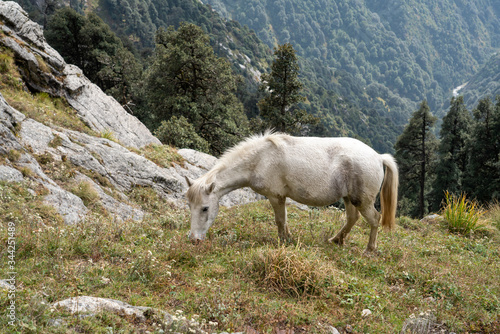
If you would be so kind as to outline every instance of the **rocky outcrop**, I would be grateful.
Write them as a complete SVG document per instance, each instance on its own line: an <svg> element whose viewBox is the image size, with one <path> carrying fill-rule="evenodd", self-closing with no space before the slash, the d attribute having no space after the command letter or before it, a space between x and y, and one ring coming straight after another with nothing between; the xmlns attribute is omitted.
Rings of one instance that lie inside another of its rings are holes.
<svg viewBox="0 0 500 334"><path fill-rule="evenodd" d="M83 317L90 316L95 316L101 313L113 313L137 324L143 323L147 321L156 325L162 332L177 333L183 333L206 334L214 331L210 331L212 323L196 318L188 319L181 311L177 311L176 314L170 314L162 310L150 307L138 306L134 306L118 300L88 296L78 296L80 297L69 298L52 304L51 310L61 309L72 314ZM52 319L52 326L58 326L63 325L64 320L60 319ZM232 333L235 334L243 334L241 333ZM222 332L228 334L227 332Z"/></svg>
<svg viewBox="0 0 500 334"><path fill-rule="evenodd" d="M110 214L121 220L142 220L145 213L128 199L126 193L137 186L150 187L175 206L186 206L184 194L187 189L185 178L196 179L208 171L218 161L215 157L189 149L180 149L179 154L185 159L170 168L163 168L139 154L135 148L161 144L140 121L126 112L117 101L103 93L101 89L89 81L77 67L65 63L59 54L46 43L40 26L30 21L17 3L0 1L0 28L4 33L0 35L0 44L14 51L16 64L20 70L24 85L34 92L45 92L65 99L76 111L77 116L96 132L111 131L117 140L111 140L53 125L49 122L43 124L26 116L8 104L0 92L0 156L5 157L0 163L0 181L17 182L30 179L47 190L44 201L56 208L68 225L84 220L89 211L80 197L70 191L72 186L84 183L97 195L100 205ZM263 198L248 189L240 189L224 197L220 204L228 206L250 202ZM53 169L66 168L69 162L72 175L63 181L52 179Z"/></svg>
<svg viewBox="0 0 500 334"><path fill-rule="evenodd" d="M120 142L129 147L139 148L149 144L160 144L159 140L135 117L126 112L117 101L105 94L100 88L89 81L78 67L66 63L60 55L45 41L42 28L37 24L29 20L27 14L17 3L8 1L0 1L0 27L4 33L0 37L0 44L14 51L16 60L24 81L31 91L46 92L51 95L65 98L77 112L79 117L96 132L111 131Z"/></svg>
<svg viewBox="0 0 500 334"><path fill-rule="evenodd" d="M151 316L147 314L154 313L154 309L147 307L133 306L118 300L87 296L81 296L63 300L53 304L52 308L61 308L72 314L80 313L94 315L101 312L106 311L133 318L140 322L143 322ZM163 318L165 318L166 322L171 323L172 319L167 314L163 314Z"/></svg>

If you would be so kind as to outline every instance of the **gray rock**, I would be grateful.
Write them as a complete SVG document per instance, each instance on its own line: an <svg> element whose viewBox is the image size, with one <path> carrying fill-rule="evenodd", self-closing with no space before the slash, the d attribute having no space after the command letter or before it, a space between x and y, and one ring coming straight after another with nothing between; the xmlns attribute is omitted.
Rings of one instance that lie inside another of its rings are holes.
<svg viewBox="0 0 500 334"><path fill-rule="evenodd" d="M5 100L0 92L0 122L5 126L11 130L14 130L15 126L24 120L26 116L10 106Z"/></svg>
<svg viewBox="0 0 500 334"><path fill-rule="evenodd" d="M125 221L130 219L137 220L142 220L144 217L144 212L141 210L132 206L119 201L104 192L102 188L90 178L85 175L78 173L75 178L76 182L89 182L99 195L102 206L110 213L112 214L120 220Z"/></svg>
<svg viewBox="0 0 500 334"><path fill-rule="evenodd" d="M106 139L93 137L88 135L72 131L65 131L71 140L80 144L80 149L84 150L75 155L67 155L73 163L87 169L98 171L101 175L109 177L110 182L120 191L130 190L134 186L148 186L153 188L162 196L166 198L179 198L178 194L183 190L180 176L175 174L173 169L168 169L160 167L151 161L139 155L112 141ZM69 147L67 153L70 154Z"/></svg>
<svg viewBox="0 0 500 334"><path fill-rule="evenodd" d="M37 24L28 18L28 14L24 11L20 5L14 2L8 1L2 1L0 4L0 16L9 23L11 28L13 28L14 32L24 37L32 43L38 47L43 49L45 46L45 41L42 28Z"/></svg>
<svg viewBox="0 0 500 334"><path fill-rule="evenodd" d="M14 168L2 165L0 165L0 181L16 182L20 182L23 180L23 176L21 172Z"/></svg>
<svg viewBox="0 0 500 334"><path fill-rule="evenodd" d="M13 108L9 105L7 103L0 93L0 154L4 155L8 154L10 150L23 151L24 149L15 136L13 132L15 128L25 117L24 115Z"/></svg>
<svg viewBox="0 0 500 334"><path fill-rule="evenodd" d="M120 104L114 99L103 92L98 86L93 84L86 78L78 67L71 65L67 65L64 70L65 79L64 84L67 91L67 99L71 106L77 110L78 114L90 127L98 132L111 131L114 135L123 145L138 148L151 144L161 144L159 140L135 117L126 112Z"/></svg>
<svg viewBox="0 0 500 334"><path fill-rule="evenodd" d="M437 214L432 214L425 217L420 220L421 223L434 223L440 220L441 218L441 216Z"/></svg>
<svg viewBox="0 0 500 334"><path fill-rule="evenodd" d="M61 309L72 314L78 315L80 317L94 316L99 313L106 312L114 313L120 316L125 316L129 321L134 320L139 323L145 322L147 320L160 325L161 331L179 333L189 333L208 334L201 328L202 324L196 320L190 320L178 313L174 316L162 310L149 307L134 306L118 300L88 296L80 296L67 299L54 303L51 308L53 310ZM54 326L60 326L66 323L63 321L54 321L50 323Z"/></svg>
<svg viewBox="0 0 500 334"><path fill-rule="evenodd" d="M416 316L413 314L405 321L401 330L400 334L426 334L449 333L445 325L440 323L436 322L436 317L429 311L423 312Z"/></svg>
<svg viewBox="0 0 500 334"><path fill-rule="evenodd" d="M326 329L328 334L340 334L340 332L334 327L329 325L325 327L327 328Z"/></svg>
<svg viewBox="0 0 500 334"><path fill-rule="evenodd" d="M153 180L155 176L160 177L163 170L150 161L127 150L120 145L106 139L91 136L72 131L60 132L52 129L29 118L22 123L19 135L22 145L30 147L32 152L36 154L50 153L55 160L61 160L64 155L75 164L109 178L119 190L130 190L133 185L138 184L153 186ZM26 165L40 178L51 193L45 200L55 207L62 216L67 224L73 224L83 219L88 211L78 197L62 189L45 175L37 162L28 155ZM127 204L121 202L106 194L102 188L89 178L79 173L79 180L84 180L91 183L98 193L100 197L102 205L111 213L122 220L132 219L139 220L143 218L144 214L141 210L134 208ZM137 178L135 170L145 164L149 165L154 170L149 170L151 182L147 182L147 175L142 182ZM60 145L56 147L48 146L57 135L60 139Z"/></svg>
<svg viewBox="0 0 500 334"><path fill-rule="evenodd" d="M218 159L215 157L208 154L191 149L179 149L178 152L182 157L192 165L197 167L204 171L210 170L216 163Z"/></svg>
<svg viewBox="0 0 500 334"><path fill-rule="evenodd" d="M53 308L61 308L73 314L82 313L89 313L93 315L105 311L114 313L119 315L123 315L135 317L138 321L143 322L147 319L145 312L152 309L148 307L142 307L134 306L118 300L87 296L80 296L67 299L57 302L52 305Z"/></svg>
<svg viewBox="0 0 500 334"><path fill-rule="evenodd" d="M44 197L44 202L49 205L53 206L63 218L66 224L75 224L79 222L84 219L88 211L81 198L57 186L51 184L45 183L43 185L49 190L50 194Z"/></svg>

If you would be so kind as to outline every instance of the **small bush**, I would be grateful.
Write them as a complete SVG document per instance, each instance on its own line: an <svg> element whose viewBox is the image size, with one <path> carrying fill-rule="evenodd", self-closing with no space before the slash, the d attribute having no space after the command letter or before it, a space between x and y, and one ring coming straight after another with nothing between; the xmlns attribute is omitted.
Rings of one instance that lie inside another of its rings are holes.
<svg viewBox="0 0 500 334"><path fill-rule="evenodd" d="M48 152L43 153L45 154L34 155L36 159L40 164L45 165L54 162L54 160L53 155Z"/></svg>
<svg viewBox="0 0 500 334"><path fill-rule="evenodd" d="M185 117L181 116L179 117L173 116L170 120L161 122L161 124L154 133L162 143L171 145L178 148L189 148L205 152L209 152L209 145L207 141L200 136L199 136L194 127Z"/></svg>
<svg viewBox="0 0 500 334"><path fill-rule="evenodd" d="M24 178L25 177L34 177L35 175L35 173L28 167L21 167L20 170Z"/></svg>
<svg viewBox="0 0 500 334"><path fill-rule="evenodd" d="M484 215L484 212L476 202L467 200L465 194L462 194L458 197L448 192L445 193L446 202L445 206L443 209L443 216L450 232L459 233L464 235L468 235L483 228L483 225L479 219Z"/></svg>
<svg viewBox="0 0 500 334"><path fill-rule="evenodd" d="M151 144L142 148L141 151L137 152L139 154L150 160L156 164L161 167L166 168L172 167L174 163L181 163L183 160L182 155L178 154L176 149L168 145L159 145Z"/></svg>

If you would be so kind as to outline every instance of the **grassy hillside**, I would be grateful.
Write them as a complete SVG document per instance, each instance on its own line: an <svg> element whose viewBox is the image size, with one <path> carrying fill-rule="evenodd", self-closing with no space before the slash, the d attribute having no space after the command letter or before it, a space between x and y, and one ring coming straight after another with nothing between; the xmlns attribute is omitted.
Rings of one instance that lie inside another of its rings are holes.
<svg viewBox="0 0 500 334"><path fill-rule="evenodd" d="M192 332L181 323L192 318L207 332L236 331L271 333L279 329L291 333L324 333L330 325L343 332L360 333L395 333L427 323L434 328L457 332L499 333L500 328L500 206L496 203L481 219L482 228L467 237L449 231L447 224L439 218L422 222L404 217L399 218L395 232L379 234L378 253L364 255L369 229L363 221L354 227L343 248L324 241L341 227L345 219L343 212L333 208L302 210L290 206L288 216L294 242L285 244L279 243L272 210L268 201L222 209L205 242L195 247L187 238L190 213L185 209L175 208L149 187L134 187L119 199L140 207L147 215L140 221L119 221L106 211L92 185L87 182L74 183L73 175L86 172L66 159L55 161L50 154L34 155L45 173L62 188L80 197L90 211L85 221L72 225L65 225L61 216L43 200L48 191L36 178L31 169L21 166L22 152L11 150L0 156L0 164L19 169L24 177L22 182L0 182L0 238L3 273L16 272L15 302L17 322L13 329L6 314L12 300L7 289L0 288L0 333L138 333ZM45 94L26 92L10 51L2 49L0 53L0 91L8 103L29 117L55 128L63 128L112 139L112 133L96 133L81 121L63 99L55 99ZM125 314L100 313L94 316L76 315L52 307L53 303L74 296L90 296L112 298L137 306L148 306L167 311L178 319L168 323L152 317L143 322ZM136 151L163 167L181 159L172 147L158 146ZM107 177L89 172L85 174L104 187L110 196L118 196ZM60 146L56 136L50 145Z"/></svg>
<svg viewBox="0 0 500 334"><path fill-rule="evenodd" d="M354 333L393 333L412 325L412 318L426 317L432 321L434 327L459 332L497 333L500 329L499 207L496 208L496 226L469 238L449 233L440 221L421 222L401 217L395 232L379 234L379 252L370 256L362 255L368 238L368 227L362 222L355 227L343 248L325 243L325 239L341 226L345 214L335 209L304 211L289 207L290 226L296 241L292 244L279 244L270 204L263 202L222 210L206 241L198 246L191 245L186 236L189 228L188 211L171 208L148 189L137 188L128 195L150 213L140 222L115 222L95 210L84 224L67 226L35 196L27 191L28 184L0 183L0 216L2 222L13 222L16 230L17 314L20 321L17 332L78 333L134 332L148 330L152 333L166 333L176 325L158 325L153 321L138 323L125 316L105 314L83 318L49 308L52 303L70 297L87 295L117 299L138 306L150 306L198 320L208 332L239 331L269 333L278 328L292 330L296 333L324 333L327 324L342 330L350 327ZM0 241L5 245L7 241L7 227L5 223L0 227ZM1 292L0 305L4 309L8 306L7 292ZM9 331L6 317L0 317L1 331ZM62 326L51 326L53 319L61 319ZM371 315L361 316L364 309L370 309Z"/></svg>
<svg viewBox="0 0 500 334"><path fill-rule="evenodd" d="M379 252L369 256L362 254L368 239L368 227L361 221L354 229L343 248L324 241L342 226L345 214L335 208L306 211L289 207L290 226L294 236L294 243L279 244L272 209L267 201L222 210L205 243L195 246L188 241L189 211L172 207L148 187L137 187L126 194L131 204L140 206L147 214L142 221L116 221L103 207L95 190L89 183L74 184L71 176L84 171L67 161L53 161L48 154L35 156L46 173L62 187L80 197L91 211L84 222L66 226L57 212L42 200L48 191L35 182L29 168L19 168L25 177L22 183L0 182L0 244L7 245L10 236L15 239L15 253L2 248L2 272L13 271L6 259L12 260L16 276L16 315L19 322L13 331L6 316L0 318L0 332L86 333L139 332L163 333L168 331L190 332L182 323L183 317L196 319L198 326L209 332L234 331L269 333L278 329L299 333L324 333L329 325L356 333L397 333L404 327L412 328L418 322L431 320L432 326L458 332L469 331L493 333L500 331L500 265L498 261L500 245L500 209L497 205L490 211L486 228L470 237L450 233L442 221L421 222L401 217L395 232L379 234ZM39 121L96 135L78 120L65 103L42 94L33 95L7 83L19 77L10 65L2 76L1 92L13 106ZM50 306L55 302L75 296L90 296L117 299L136 306L146 306L164 310L181 320L166 324L155 317L141 323L132 317L103 312L95 316L78 316ZM178 158L172 149L158 151L152 148L140 152L165 167ZM11 151L0 157L0 165L7 164L15 167L21 152ZM0 307L6 311L11 301L7 290L0 290ZM113 193L112 187L102 175L86 174ZM372 315L361 315L366 308Z"/></svg>

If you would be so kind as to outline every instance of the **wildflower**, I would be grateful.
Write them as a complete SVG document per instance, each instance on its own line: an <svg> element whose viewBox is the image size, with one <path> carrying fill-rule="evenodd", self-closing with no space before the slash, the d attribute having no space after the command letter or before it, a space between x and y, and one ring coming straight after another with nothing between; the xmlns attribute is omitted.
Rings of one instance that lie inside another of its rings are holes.
<svg viewBox="0 0 500 334"><path fill-rule="evenodd" d="M372 314L371 310L367 309L364 309L361 314L362 317L367 317L371 315Z"/></svg>

